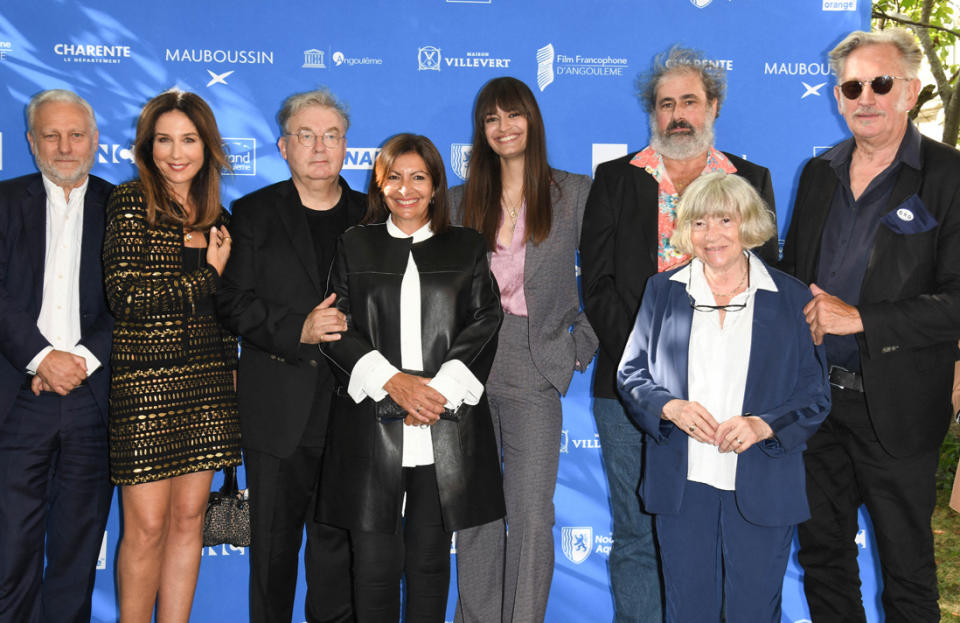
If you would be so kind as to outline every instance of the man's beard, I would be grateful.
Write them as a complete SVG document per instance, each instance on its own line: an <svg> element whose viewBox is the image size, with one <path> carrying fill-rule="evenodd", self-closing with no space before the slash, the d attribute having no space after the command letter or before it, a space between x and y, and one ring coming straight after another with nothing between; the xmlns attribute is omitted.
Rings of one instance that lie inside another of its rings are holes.
<svg viewBox="0 0 960 623"><path fill-rule="evenodd" d="M74 187L78 185L86 178L93 166L96 155L95 151L91 150L90 154L72 174L66 175L61 175L52 162L35 155L35 162L39 170L51 181L57 185L63 187Z"/></svg>
<svg viewBox="0 0 960 623"><path fill-rule="evenodd" d="M650 144L660 154L674 160L686 160L697 156L705 152L713 146L715 137L713 127L713 119L705 118L703 127L699 132L688 122L684 120L673 120L662 134L658 128L655 116L651 115L649 119L651 135ZM671 131L678 128L684 128L691 131L687 134L670 134Z"/></svg>

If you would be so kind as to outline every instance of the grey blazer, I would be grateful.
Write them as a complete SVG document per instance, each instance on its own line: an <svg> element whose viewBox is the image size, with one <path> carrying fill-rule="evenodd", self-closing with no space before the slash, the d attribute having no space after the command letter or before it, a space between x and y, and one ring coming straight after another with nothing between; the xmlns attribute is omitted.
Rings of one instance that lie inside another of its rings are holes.
<svg viewBox="0 0 960 623"><path fill-rule="evenodd" d="M524 293L528 310L531 356L538 370L561 395L566 393L574 370L584 371L596 353L598 340L581 307L577 278L577 252L584 209L591 182L590 177L552 169L554 183L551 190L553 214L550 234L540 245L527 242L524 271ZM458 225L462 222L462 201L464 189L462 185L451 189L450 199L452 220Z"/></svg>

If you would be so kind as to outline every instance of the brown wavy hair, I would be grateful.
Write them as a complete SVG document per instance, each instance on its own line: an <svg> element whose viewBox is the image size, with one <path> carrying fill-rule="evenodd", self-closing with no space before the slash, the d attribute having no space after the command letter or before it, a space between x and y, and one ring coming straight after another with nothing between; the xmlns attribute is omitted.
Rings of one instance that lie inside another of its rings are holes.
<svg viewBox="0 0 960 623"><path fill-rule="evenodd" d="M445 165L439 152L433 143L425 136L408 133L402 133L394 136L386 141L376 159L368 190L368 208L360 223L365 224L384 222L390 213L382 191L387 176L397 159L404 154L415 153L421 157L426 165L433 185L433 197L428 208L431 229L434 234L440 234L447 230L450 224Z"/></svg>
<svg viewBox="0 0 960 623"><path fill-rule="evenodd" d="M497 233L501 219L501 174L499 157L488 144L485 133L485 117L499 109L523 114L528 122L524 164L523 198L526 205L524 242L531 240L537 245L549 236L552 219L551 192L552 176L547 157L545 131L541 113L533 94L526 84L514 77L499 77L487 82L478 94L473 111L473 127L472 150L469 162L469 176L464 189L462 212L464 225L477 230L484 236L491 251L496 249Z"/></svg>
<svg viewBox="0 0 960 623"><path fill-rule="evenodd" d="M199 96L193 93L172 89L153 98L144 107L137 123L134 151L141 186L146 199L147 207L146 211L148 223L152 226L158 222L173 223L189 226L197 230L205 230L216 223L221 210L220 197L221 171L230 169L216 121L212 111L207 103ZM174 110L182 112L192 121L204 146L204 163L191 182L189 196L196 208L196 212L192 217L175 201L154 161L153 148L157 120L161 115Z"/></svg>

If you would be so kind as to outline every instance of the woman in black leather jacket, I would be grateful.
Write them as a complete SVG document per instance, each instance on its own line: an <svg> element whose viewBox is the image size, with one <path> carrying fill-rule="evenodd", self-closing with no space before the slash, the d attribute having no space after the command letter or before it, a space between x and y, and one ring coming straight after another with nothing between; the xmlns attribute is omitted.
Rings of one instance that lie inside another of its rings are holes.
<svg viewBox="0 0 960 623"><path fill-rule="evenodd" d="M334 401L323 468L318 520L350 529L354 556L355 605L358 623L398 621L400 613L400 578L406 578L405 622L443 622L449 581L449 550L452 531L489 522L505 514L496 444L483 385L490 370L502 315L498 291L487 262L485 240L473 230L450 226L443 161L427 137L401 133L389 140L378 155L369 191L369 208L363 224L344 233L330 275L328 290L336 294L336 305L347 317L348 327L339 340L321 344L340 383Z"/></svg>

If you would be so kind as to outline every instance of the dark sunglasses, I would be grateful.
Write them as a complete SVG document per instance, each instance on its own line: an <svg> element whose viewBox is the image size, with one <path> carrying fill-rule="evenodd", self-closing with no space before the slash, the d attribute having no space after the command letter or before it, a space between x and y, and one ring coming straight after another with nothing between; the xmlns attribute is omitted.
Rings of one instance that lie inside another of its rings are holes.
<svg viewBox="0 0 960 623"><path fill-rule="evenodd" d="M848 99L854 100L860 97L863 91L863 85L869 84L873 92L877 95L883 95L890 92L896 79L907 80L907 78L887 75L880 75L868 81L849 80L840 85L840 89L844 96Z"/></svg>

